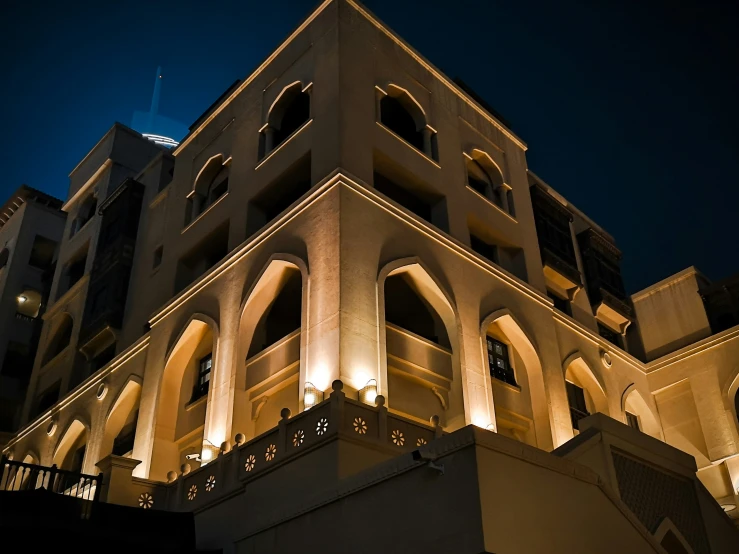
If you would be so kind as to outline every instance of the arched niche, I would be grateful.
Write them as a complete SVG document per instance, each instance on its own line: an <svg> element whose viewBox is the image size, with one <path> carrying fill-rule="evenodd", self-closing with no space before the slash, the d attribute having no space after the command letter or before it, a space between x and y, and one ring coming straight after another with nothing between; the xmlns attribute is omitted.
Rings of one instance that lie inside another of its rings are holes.
<svg viewBox="0 0 739 554"><path fill-rule="evenodd" d="M538 354L532 341L509 310L503 309L489 314L483 321L481 326L483 363L493 395L495 410L496 431L517 440L542 448L551 448L553 444L542 365ZM514 383L505 378L506 374L501 366L509 363L508 375L512 374ZM502 343L503 349L497 349L498 343Z"/></svg>
<svg viewBox="0 0 739 554"><path fill-rule="evenodd" d="M627 424L634 426L637 425L639 430L653 437L661 440L663 439L662 428L658 418L654 413L639 391L637 391L635 385L632 385L624 391L622 398L622 407ZM629 420L628 414L632 416L632 421ZM634 415L637 421L633 421Z"/></svg>
<svg viewBox="0 0 739 554"><path fill-rule="evenodd" d="M84 471L85 463L85 455L89 432L89 426L77 417L70 423L57 444L52 459L52 463L61 469L80 472Z"/></svg>
<svg viewBox="0 0 739 554"><path fill-rule="evenodd" d="M473 149L469 154L465 153L464 157L467 176L467 184L481 195L487 198L503 210L511 212L512 198L510 188L505 182L502 170L489 154L479 149Z"/></svg>
<svg viewBox="0 0 739 554"><path fill-rule="evenodd" d="M428 122L426 115L418 101L405 89L396 85L389 84L379 103L379 120L386 127L401 138L419 150L431 156L432 154L429 141L430 131L427 126Z"/></svg>
<svg viewBox="0 0 739 554"><path fill-rule="evenodd" d="M111 453L120 456L129 455L133 447L133 441L138 415L138 411L141 393L141 384L139 378L130 378L119 392L108 413L106 420L104 433L99 456L103 458Z"/></svg>
<svg viewBox="0 0 739 554"><path fill-rule="evenodd" d="M604 386L579 353L574 353L566 359L564 363L566 384L569 407L574 429L577 429L577 421L597 412L609 415L606 391Z"/></svg>
<svg viewBox="0 0 739 554"><path fill-rule="evenodd" d="M308 87L303 87L301 82L294 82L283 89L270 107L267 116L267 123L261 134L264 138L262 150L264 156L278 146L310 120L311 108L311 100Z"/></svg>
<svg viewBox="0 0 739 554"><path fill-rule="evenodd" d="M380 367L378 390L387 397L387 406L392 411L425 423L434 415L440 415L441 424L449 428L464 426L464 405L462 397L458 324L457 314L448 294L443 291L438 282L417 259L411 258L390 263L381 270L378 280L378 312L381 318Z"/></svg>
<svg viewBox="0 0 739 554"><path fill-rule="evenodd" d="M265 265L247 291L241 312L238 335L236 380L237 384L233 423L234 432L241 432L251 437L273 428L279 422L281 408L289 408L294 414L298 413L300 405L300 375L304 374L306 313L308 274L306 263L296 256L285 254L275 254ZM315 382L316 386L327 388L329 383Z"/></svg>
<svg viewBox="0 0 739 554"><path fill-rule="evenodd" d="M185 456L189 454L201 454L210 378L216 356L218 328L213 318L198 313L191 318L178 337L167 358L158 394L150 478L164 481L169 471L176 470L186 461Z"/></svg>
<svg viewBox="0 0 739 554"><path fill-rule="evenodd" d="M65 312L56 317L52 324L50 332L51 339L48 342L44 355L42 365L46 365L63 351L70 344L74 321L69 313Z"/></svg>

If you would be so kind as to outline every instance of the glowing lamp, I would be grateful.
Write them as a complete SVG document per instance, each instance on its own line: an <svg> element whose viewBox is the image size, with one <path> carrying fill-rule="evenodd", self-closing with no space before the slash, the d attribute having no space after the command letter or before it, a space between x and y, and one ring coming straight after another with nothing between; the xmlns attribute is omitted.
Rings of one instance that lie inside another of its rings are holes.
<svg viewBox="0 0 739 554"><path fill-rule="evenodd" d="M359 400L364 403L374 406L377 395L377 383L375 379L370 379L363 388L359 390Z"/></svg>
<svg viewBox="0 0 739 554"><path fill-rule="evenodd" d="M310 382L306 382L304 390L304 406L306 410L311 408L323 400L323 392L319 390Z"/></svg>
<svg viewBox="0 0 739 554"><path fill-rule="evenodd" d="M203 447L201 453L201 465L204 465L215 459L218 455L220 451L219 447L216 446L206 439L203 442Z"/></svg>
<svg viewBox="0 0 739 554"><path fill-rule="evenodd" d="M25 303L28 299L25 295L19 295L17 298L18 303L21 304Z"/></svg>
<svg viewBox="0 0 739 554"><path fill-rule="evenodd" d="M732 504L728 503L726 504L721 504L721 508L726 512L728 512L732 511L736 509L736 504Z"/></svg>

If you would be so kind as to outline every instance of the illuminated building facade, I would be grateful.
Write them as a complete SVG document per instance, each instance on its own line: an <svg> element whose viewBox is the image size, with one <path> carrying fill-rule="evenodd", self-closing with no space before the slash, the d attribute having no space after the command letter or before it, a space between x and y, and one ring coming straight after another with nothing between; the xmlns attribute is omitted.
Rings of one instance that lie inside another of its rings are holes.
<svg viewBox="0 0 739 554"><path fill-rule="evenodd" d="M619 268L621 254L608 234L526 168L526 145L465 87L449 80L354 0L327 0L251 76L236 85L197 121L189 135L171 152L147 149L147 140L115 126L75 173L66 208L71 214L102 175L100 205L87 240L65 236L25 409L25 425L4 450L16 460L105 476L100 494L107 502L194 513L199 547L238 552L346 551L349 540L353 550L452 552L735 552L739 435L735 401L739 379L739 326L711 327L710 285L692 268L631 297L625 294ZM78 284L60 288L68 258L80 250L89 258ZM59 382L58 403L40 410L40 399ZM123 166L116 179L101 168Z"/></svg>
<svg viewBox="0 0 739 554"><path fill-rule="evenodd" d="M22 184L0 208L0 445L4 445L20 425L21 412L33 366L36 349L53 273L56 249L61 240L66 216L61 210L62 201Z"/></svg>

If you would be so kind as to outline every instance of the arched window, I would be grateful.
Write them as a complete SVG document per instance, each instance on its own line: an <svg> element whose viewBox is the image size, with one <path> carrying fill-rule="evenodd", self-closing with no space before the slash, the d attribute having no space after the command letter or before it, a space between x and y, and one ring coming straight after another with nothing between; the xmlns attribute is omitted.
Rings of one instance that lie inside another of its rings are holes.
<svg viewBox="0 0 739 554"><path fill-rule="evenodd" d="M157 401L156 416L156 426L151 460L150 479L165 480L168 472L177 469L184 463L195 463L185 457L191 454L202 455L204 444L204 430L206 414L206 402L195 402L208 387L201 384L200 377L206 369L209 381L217 343L217 332L214 321L205 322L206 316L198 316L204 319L192 319L179 337L166 362ZM128 409L120 412L127 415L124 424L116 433L116 437L122 442L121 432L128 424L130 429L135 429L136 402L131 401ZM201 362L208 359L212 362L205 367ZM134 398L139 394L133 389L134 395L128 399Z"/></svg>
<svg viewBox="0 0 739 554"><path fill-rule="evenodd" d="M246 358L250 358L301 327L302 283L300 271L296 269L289 269L286 281L276 297L262 315L256 328Z"/></svg>
<svg viewBox="0 0 739 554"><path fill-rule="evenodd" d="M575 431L579 431L579 421L594 413L599 412L608 415L607 399L604 390L590 368L580 356L575 356L568 364L566 368L565 381L567 396L572 424Z"/></svg>
<svg viewBox="0 0 739 554"><path fill-rule="evenodd" d="M202 213L228 191L230 170L230 159L224 161L223 155L219 154L210 158L203 166L200 170L195 180L193 189L188 198L188 205L186 217L186 224Z"/></svg>
<svg viewBox="0 0 739 554"><path fill-rule="evenodd" d="M267 119L267 124L262 131L260 139L260 158L273 150L310 120L310 94L302 88L301 83L296 82L284 89L270 109Z"/></svg>
<svg viewBox="0 0 739 554"><path fill-rule="evenodd" d="M475 148L471 155L465 155L465 161L468 186L491 201L504 211L515 217L511 187L506 184L500 169L491 159L489 155Z"/></svg>
<svg viewBox="0 0 739 554"><path fill-rule="evenodd" d="M417 124L413 117L404 104L399 99L387 95L380 101L381 119L381 123L407 142L419 150L424 151L424 143L422 129L417 129Z"/></svg>
<svg viewBox="0 0 739 554"><path fill-rule="evenodd" d="M52 335L52 339L50 340L45 353L43 364L47 364L64 350L70 344L73 327L73 320L69 314L63 313L59 318Z"/></svg>
<svg viewBox="0 0 739 554"><path fill-rule="evenodd" d="M408 282L407 278L404 274L390 275L385 282L385 318L387 322L398 326L437 344L446 347L450 346L449 338L442 320L426 299L419 295L416 291Z"/></svg>
<svg viewBox="0 0 739 554"><path fill-rule="evenodd" d="M53 463L57 465L60 469L77 472L82 472L86 450L86 446L88 435L88 429L79 419L75 419L69 426L60 440L53 457Z"/></svg>
<svg viewBox="0 0 739 554"><path fill-rule="evenodd" d="M633 386L630 391L626 394L623 405L626 423L633 428L656 438L661 439L661 426L658 419L642 396Z"/></svg>

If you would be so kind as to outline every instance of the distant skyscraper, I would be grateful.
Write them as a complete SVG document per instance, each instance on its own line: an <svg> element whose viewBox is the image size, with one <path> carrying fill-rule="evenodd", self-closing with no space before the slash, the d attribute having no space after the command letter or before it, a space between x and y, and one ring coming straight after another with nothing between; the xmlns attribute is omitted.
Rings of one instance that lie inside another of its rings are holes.
<svg viewBox="0 0 739 554"><path fill-rule="evenodd" d="M188 130L186 125L158 113L161 90L162 74L161 66L159 66L156 73L153 95L149 112L135 111L133 117L131 126L150 140L158 144L169 147L176 147L181 139L187 134Z"/></svg>

